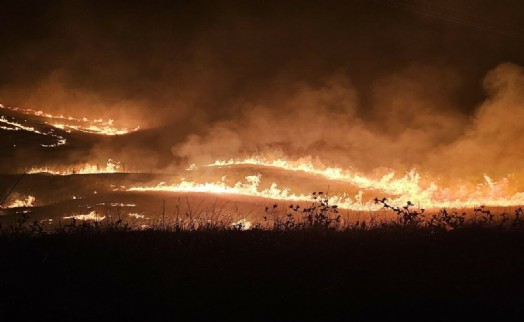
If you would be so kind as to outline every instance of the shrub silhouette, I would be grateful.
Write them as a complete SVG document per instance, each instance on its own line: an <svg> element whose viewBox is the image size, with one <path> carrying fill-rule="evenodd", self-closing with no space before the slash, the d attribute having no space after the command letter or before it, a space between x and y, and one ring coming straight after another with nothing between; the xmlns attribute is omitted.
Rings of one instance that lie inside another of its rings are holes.
<svg viewBox="0 0 524 322"><path fill-rule="evenodd" d="M273 221L272 229L277 230L311 229L330 230L336 230L340 228L342 220L338 210L338 205L329 205L329 197L322 192L313 192L312 195L313 202L307 207L302 207L298 204L294 205L294 204L289 205L288 210L284 216L279 216L277 211L278 205L275 204L271 207L265 207L266 216L262 219L267 222L271 220Z"/></svg>

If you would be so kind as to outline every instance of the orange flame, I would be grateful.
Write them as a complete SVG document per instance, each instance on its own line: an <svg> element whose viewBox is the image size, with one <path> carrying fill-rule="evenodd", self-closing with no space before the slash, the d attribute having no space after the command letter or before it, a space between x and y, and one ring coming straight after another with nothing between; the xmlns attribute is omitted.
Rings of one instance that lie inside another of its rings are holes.
<svg viewBox="0 0 524 322"><path fill-rule="evenodd" d="M4 130L15 131L23 130L25 131L34 133L40 135L54 137L57 141L53 144L41 144L42 147L55 147L66 144L66 139L60 135L52 132L53 131L43 132L38 130L33 127L23 125L13 120L9 120L4 116L0 116L0 122L9 126L1 126L0 128Z"/></svg>
<svg viewBox="0 0 524 322"><path fill-rule="evenodd" d="M339 181L348 183L361 190L351 198L347 193L329 197L330 204L336 204L341 208L355 210L376 210L380 208L372 199L377 196L367 196L369 201L364 201L364 195L368 190L379 191L391 196L390 204L404 205L408 200L423 208L470 208L482 205L499 206L515 206L524 204L524 192L511 193L510 181L507 177L495 182L485 174L484 182L476 185L459 185L452 187L443 187L432 181L425 182L417 171L411 170L401 177L396 177L393 170L377 179L373 178L341 168L316 166L310 161L303 159L295 161L280 159L269 161L262 158L253 157L241 160L218 160L206 167L226 167L240 165L252 165L277 168L288 171L298 171L321 176L326 179ZM152 186L131 187L128 191L162 191L185 192L200 192L220 194L230 194L269 198L278 200L311 201L311 195L297 194L286 188L279 188L276 183L272 183L269 188L259 189L261 181L261 174L244 177L246 182L239 181L233 185L229 185L223 180L219 182L197 183L184 180L176 184L168 185L164 183ZM197 166L192 166L188 170L196 170Z"/></svg>
<svg viewBox="0 0 524 322"><path fill-rule="evenodd" d="M155 186L147 186L131 187L126 191L160 191L183 192L194 192L218 194L226 194L248 196L258 197L286 201L311 201L310 195L292 193L288 188L279 188L276 183L272 183L269 188L259 190L259 186L261 182L261 174L254 175L245 177L245 182L239 181L235 184L231 186L226 184L224 181L211 183L197 183L184 180L177 184L167 185L163 182ZM362 203L361 194L357 194L353 199L346 195L336 196L329 197L330 203L336 204L341 208L359 210L378 210L380 207L372 202Z"/></svg>
<svg viewBox="0 0 524 322"><path fill-rule="evenodd" d="M98 222L103 220L107 217L103 216L101 216L95 211L91 211L90 213L81 215L77 215L62 217L65 219L72 219L85 221L89 220L96 221Z"/></svg>
<svg viewBox="0 0 524 322"><path fill-rule="evenodd" d="M6 107L0 104L0 108L22 113L26 115L30 115L46 119L46 123L56 128L70 132L74 130L94 134L111 136L118 135L122 135L137 131L141 128L139 126L132 128L116 127L112 119L107 120L99 119L77 118L69 116L59 115L54 115L37 110L14 107ZM17 126L21 126L18 123Z"/></svg>
<svg viewBox="0 0 524 322"><path fill-rule="evenodd" d="M33 196L30 195L25 198L23 198L15 199L8 204L5 208L10 208L29 207L33 207L36 200L37 199Z"/></svg>
<svg viewBox="0 0 524 322"><path fill-rule="evenodd" d="M86 164L66 169L60 169L52 167L34 167L30 169L27 173L32 174L44 173L54 175L61 175L63 176L77 174L93 174L116 173L120 173L120 162L108 159L105 166L100 167L97 165L90 164Z"/></svg>

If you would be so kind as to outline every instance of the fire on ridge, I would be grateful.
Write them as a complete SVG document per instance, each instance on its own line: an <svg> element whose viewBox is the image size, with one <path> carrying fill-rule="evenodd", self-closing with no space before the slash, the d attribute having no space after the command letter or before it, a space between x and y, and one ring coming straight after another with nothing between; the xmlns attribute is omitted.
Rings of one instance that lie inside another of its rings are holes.
<svg viewBox="0 0 524 322"><path fill-rule="evenodd" d="M232 167L242 165L249 165L276 168L291 172L299 171L318 176L328 180L348 183L358 188L359 192L353 196L344 193L337 195L330 194L329 198L330 204L337 204L340 208L354 210L377 210L382 207L374 202L375 196L365 192L373 190L392 196L391 203L401 205L405 204L408 200L423 208L471 208L482 205L498 206L502 207L511 206L516 206L524 204L524 192L511 193L511 182L507 177L495 182L487 175L483 176L484 182L476 184L463 184L452 186L444 186L423 178L417 171L413 170L398 178L392 170L388 173L379 178L374 178L342 168L314 166L311 162L302 160L297 161L281 159L269 161L262 158L252 157L244 159L218 160L204 167ZM131 187L127 191L155 191L194 192L251 196L287 201L311 201L311 195L295 193L290 188L280 187L273 181L269 187L264 189L260 188L262 180L261 174L253 174L242 178L234 184L226 184L224 176L221 181L200 183L183 179L178 183L168 185L164 182L154 185ZM198 171L198 166L190 166L191 171Z"/></svg>
<svg viewBox="0 0 524 322"><path fill-rule="evenodd" d="M121 168L120 162L108 159L105 166L101 166L94 164L89 163L62 168L50 166L42 167L33 167L26 172L29 174L35 174L42 173L52 175L58 175L62 176L78 174L98 174L117 173L121 172L120 168Z"/></svg>
<svg viewBox="0 0 524 322"><path fill-rule="evenodd" d="M310 162L279 159L271 161L258 158L227 160L218 160L202 167L193 166L185 170L186 174L192 173L196 177L190 179L182 177L178 181L169 183L162 181L162 174L158 174L160 182L116 188L117 191L124 191L202 193L245 196L270 199L281 201L311 201L311 194L301 193L284 181L278 182L264 181L263 175L259 173L260 167L282 170L291 175L300 172L309 175L310 180L321 179L345 184L356 188L358 192L350 194L346 191L328 192L329 203L344 209L363 211L377 211L382 207L374 202L377 192L382 196L388 196L391 204L404 205L408 200L422 208L471 208L483 205L502 207L518 206L524 204L524 193L511 191L512 181L506 178L496 181L485 175L482 182L474 185L465 183L453 186L439 185L413 170L399 177L392 171L377 179L348 169L315 166ZM122 173L120 162L109 159L103 167L89 163L65 168L48 167L32 168L26 173L66 176L81 174L107 174ZM217 181L207 177L205 172L200 173L199 169L212 168L220 174L222 170L237 167L250 164L252 175L231 175L230 171Z"/></svg>
<svg viewBox="0 0 524 322"><path fill-rule="evenodd" d="M255 156L242 159L217 160L201 167L217 169L251 165L254 169L251 174L233 177L234 183L229 180L210 180L203 177L198 181L183 178L177 182L168 184L164 182L121 188L126 191L163 191L196 193L226 194L266 198L283 201L311 201L311 195L294 190L284 182L265 181L262 175L255 168L260 167L283 170L288 173L300 172L332 181L342 182L357 188L359 193L338 192L329 194L331 204L337 204L341 208L355 210L376 210L381 208L374 201L375 196L368 191L380 192L384 195L390 196L393 204L403 205L408 200L423 208L470 208L482 205L499 206L515 206L524 204L524 193L512 191L512 180L505 178L495 181L485 174L482 182L476 184L465 182L452 185L443 184L412 169L400 177L392 170L378 178L354 171L351 167L346 168L326 166L312 162L307 158L298 159L268 158ZM38 110L7 107L0 105L0 109L27 115L55 128L69 132L74 130L94 134L111 136L127 134L140 129L117 128L112 120L77 118L61 115L53 115ZM52 175L99 174L121 173L120 162L109 159L105 165L101 166L88 163L62 168L52 166L34 167L28 170L28 174L44 173ZM0 116L1 129L12 131L26 131L55 138L56 144L40 144L45 147L53 147L65 144L67 139L52 130L44 131L35 126L25 125L13 118L15 117ZM186 170L198 172L200 168L196 165L192 165Z"/></svg>
<svg viewBox="0 0 524 322"><path fill-rule="evenodd" d="M71 116L57 115L53 115L39 110L19 108L17 107L7 107L0 104L0 108L8 111L20 113L29 116L43 119L44 123L49 125L55 128L63 130L67 132L75 131L79 131L92 134L110 136L127 134L140 130L139 126L133 128L117 127L112 119L107 120L99 119L90 119L85 117L77 118ZM42 133L31 127L28 127L16 122L7 120L3 115L0 122L13 126L10 128L2 128L7 130L12 129L16 130L17 128L22 130L34 132L38 134L51 135ZM64 141L56 144L58 145L65 144L65 140L61 136L60 139Z"/></svg>

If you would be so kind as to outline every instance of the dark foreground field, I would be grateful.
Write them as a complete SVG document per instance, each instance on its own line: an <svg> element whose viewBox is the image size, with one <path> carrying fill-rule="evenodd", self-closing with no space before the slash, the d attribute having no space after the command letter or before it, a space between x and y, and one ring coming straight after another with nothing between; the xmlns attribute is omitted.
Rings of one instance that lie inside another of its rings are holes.
<svg viewBox="0 0 524 322"><path fill-rule="evenodd" d="M174 232L152 231L61 233L33 237L8 235L0 237L1 312L3 321L34 318L41 320L60 319L79 320L108 319L173 320L177 317L218 320L229 317L251 320L298 320L303 318L316 320L351 319L372 320L379 316L395 319L445 320L470 319L474 317L515 318L524 311L524 236L522 232L502 231L491 228L466 228L449 232L386 228L363 231L215 231Z"/></svg>

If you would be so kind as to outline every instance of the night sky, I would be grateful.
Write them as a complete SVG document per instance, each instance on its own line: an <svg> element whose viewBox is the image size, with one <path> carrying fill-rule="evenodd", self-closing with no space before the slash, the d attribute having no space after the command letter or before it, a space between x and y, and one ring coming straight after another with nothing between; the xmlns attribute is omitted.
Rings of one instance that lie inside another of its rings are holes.
<svg viewBox="0 0 524 322"><path fill-rule="evenodd" d="M314 156L329 164L345 164L367 171L382 167L405 168L418 167L424 170L453 175L489 173L495 176L521 172L519 161L524 155L519 120L524 118L524 3L513 1L437 1L377 0L373 1L97 1L14 1L3 3L0 12L0 103L9 106L22 106L78 116L110 117L125 125L140 126L148 131L148 139L131 140L129 149L154 148L158 167L262 153L292 157Z"/></svg>

